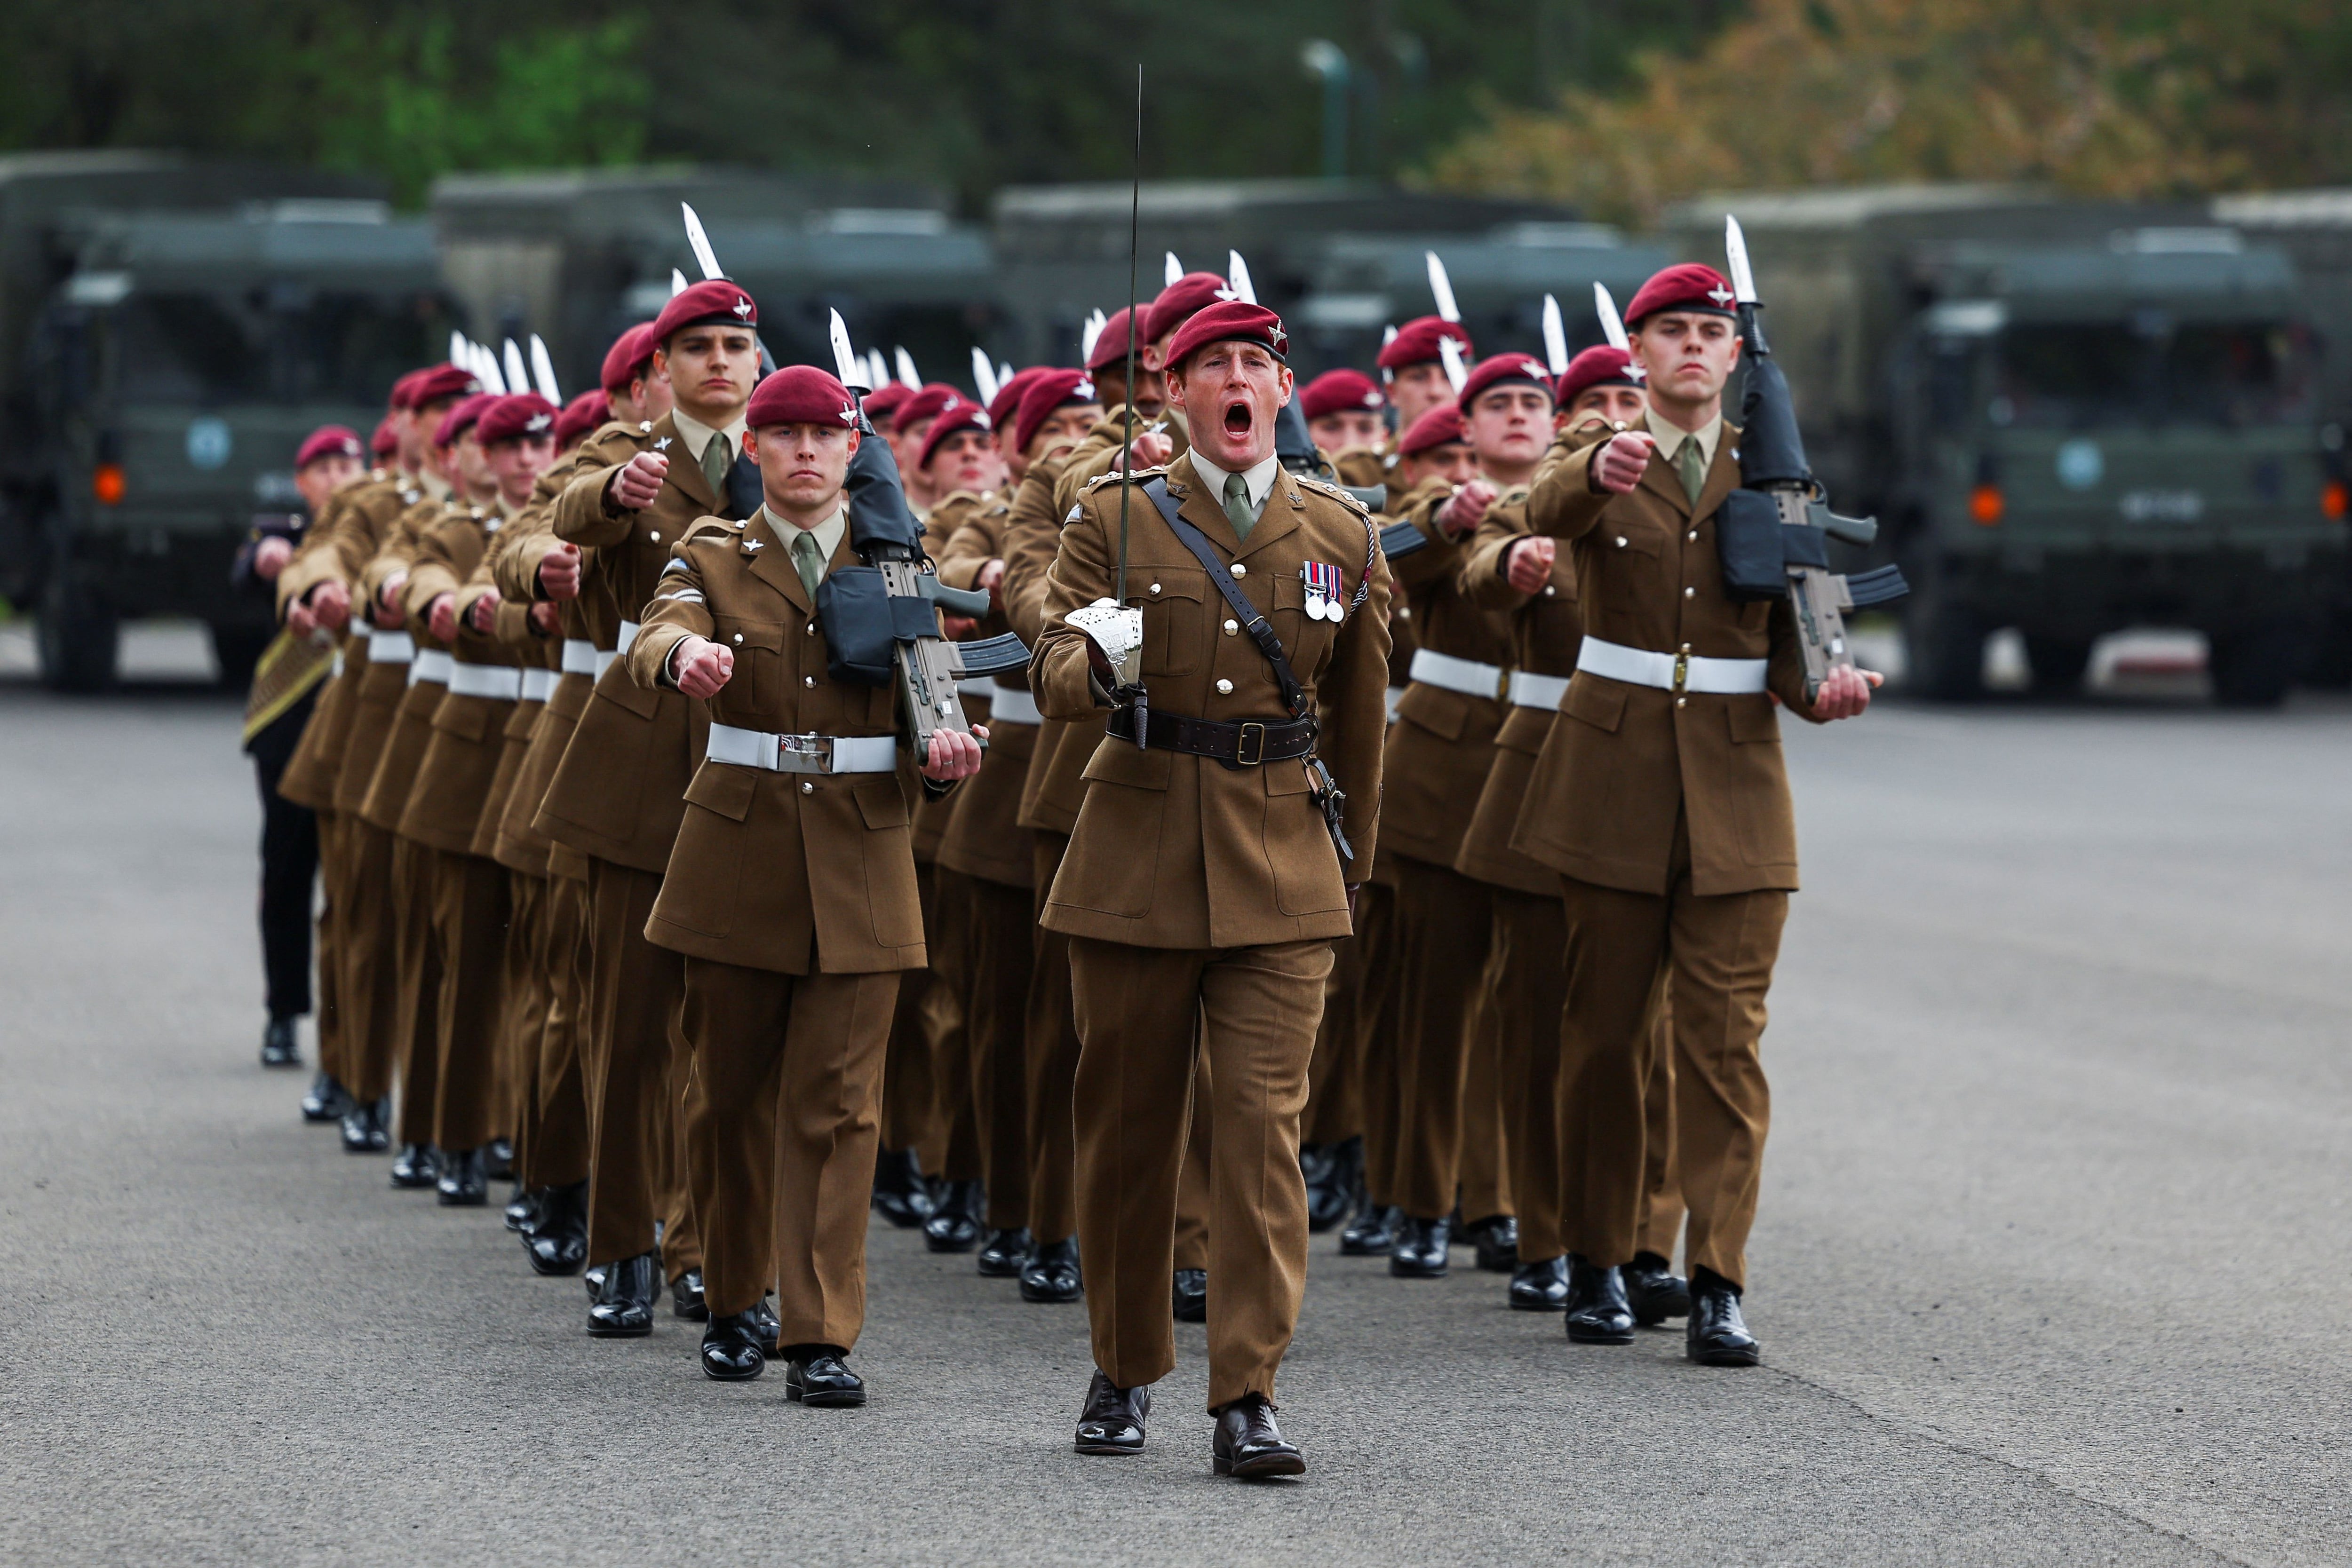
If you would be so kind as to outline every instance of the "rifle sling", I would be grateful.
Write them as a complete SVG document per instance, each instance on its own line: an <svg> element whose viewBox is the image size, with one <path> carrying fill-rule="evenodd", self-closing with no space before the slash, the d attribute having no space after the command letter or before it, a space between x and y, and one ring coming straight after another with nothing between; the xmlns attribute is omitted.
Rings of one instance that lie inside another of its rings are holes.
<svg viewBox="0 0 2352 1568"><path fill-rule="evenodd" d="M1295 718L1307 718L1311 706L1270 623L1241 590L1207 536L1180 516L1178 506L1167 488L1164 476L1155 476L1141 487L1171 531L1195 557L1272 668L1287 709Z"/></svg>

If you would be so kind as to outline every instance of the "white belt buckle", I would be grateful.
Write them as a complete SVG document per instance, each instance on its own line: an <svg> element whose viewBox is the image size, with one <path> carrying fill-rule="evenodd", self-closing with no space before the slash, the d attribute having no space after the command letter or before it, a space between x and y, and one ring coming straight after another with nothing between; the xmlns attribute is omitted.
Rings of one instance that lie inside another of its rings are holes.
<svg viewBox="0 0 2352 1568"><path fill-rule="evenodd" d="M831 775L834 771L834 742L831 737L814 734L780 734L775 737L777 747L773 771Z"/></svg>

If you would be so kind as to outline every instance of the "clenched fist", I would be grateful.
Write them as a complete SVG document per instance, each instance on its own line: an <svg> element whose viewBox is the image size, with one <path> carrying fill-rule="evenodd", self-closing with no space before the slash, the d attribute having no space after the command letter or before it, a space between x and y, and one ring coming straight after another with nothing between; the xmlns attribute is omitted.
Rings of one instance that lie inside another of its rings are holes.
<svg viewBox="0 0 2352 1568"><path fill-rule="evenodd" d="M454 642L457 632L454 594L445 592L435 597L426 606L425 618L429 631L434 638L445 643Z"/></svg>
<svg viewBox="0 0 2352 1568"><path fill-rule="evenodd" d="M349 587L339 580L330 579L319 583L308 595L307 603L295 605L294 610L305 610L316 624L333 632L340 631L350 620L351 603ZM298 624L297 632L305 632L309 629ZM289 621L293 620L293 612L289 610Z"/></svg>
<svg viewBox="0 0 2352 1568"><path fill-rule="evenodd" d="M1437 519L1442 528L1455 538L1465 537L1475 530L1499 493L1489 481L1477 477L1461 486L1438 512Z"/></svg>
<svg viewBox="0 0 2352 1568"><path fill-rule="evenodd" d="M669 465L667 455L646 451L635 455L615 474L606 487L604 499L608 507L617 510L637 510L650 505L659 493Z"/></svg>
<svg viewBox="0 0 2352 1568"><path fill-rule="evenodd" d="M919 768L923 776L936 782L948 782L973 776L980 768L983 755L981 743L987 739L987 727L976 727L969 733L947 729L934 730L929 739L926 759Z"/></svg>
<svg viewBox="0 0 2352 1568"><path fill-rule="evenodd" d="M542 557L538 567L538 584L542 594L549 601L568 601L578 597L582 572L582 557L578 546L568 543L554 544Z"/></svg>
<svg viewBox="0 0 2352 1568"><path fill-rule="evenodd" d="M1595 455L1591 465L1591 479L1594 489L1614 494L1629 493L1639 484L1656 445L1654 438L1647 433L1627 431L1616 434Z"/></svg>
<svg viewBox="0 0 2352 1568"><path fill-rule="evenodd" d="M680 641L673 651L670 662L673 681L679 692L687 696L706 699L714 695L731 679L733 659L730 650L707 639L689 635Z"/></svg>
<svg viewBox="0 0 2352 1568"><path fill-rule="evenodd" d="M1557 539L1545 536L1530 536L1515 541L1509 548L1507 558L1506 579L1511 588L1519 593L1532 595L1541 591L1548 583L1557 555Z"/></svg>
<svg viewBox="0 0 2352 1568"><path fill-rule="evenodd" d="M500 603L500 596L494 591L478 596L469 607L467 619L470 627L477 634L487 636L495 632L495 617Z"/></svg>

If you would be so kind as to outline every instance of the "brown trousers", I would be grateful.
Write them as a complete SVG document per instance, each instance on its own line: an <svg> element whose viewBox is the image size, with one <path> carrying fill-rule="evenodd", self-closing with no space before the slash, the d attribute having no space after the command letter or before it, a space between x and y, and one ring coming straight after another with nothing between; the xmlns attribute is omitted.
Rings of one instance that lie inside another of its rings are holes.
<svg viewBox="0 0 2352 1568"><path fill-rule="evenodd" d="M701 1233L694 1207L685 1154L686 1094L693 1075L693 1061L680 1019L675 1019L669 1031L669 1069L665 1080L666 1107L656 1114L656 1190L657 1205L665 1210L660 1239L666 1277L674 1281L689 1270L699 1270L705 1266Z"/></svg>
<svg viewBox="0 0 2352 1568"><path fill-rule="evenodd" d="M1040 1245L1066 1239L1078 1232L1072 1096L1080 1054L1080 1040L1074 1018L1071 937L1034 925L1034 945L1026 1012L1027 1133L1030 1155L1029 1225ZM1033 833L1036 861L1033 915L1041 915L1069 836L1039 829Z"/></svg>
<svg viewBox="0 0 2352 1568"><path fill-rule="evenodd" d="M1562 877L1569 931L1565 1019L1559 1097L1563 1237L1567 1249L1603 1266L1622 1265L1643 1246L1643 1195L1651 1177L1645 1104L1658 1049L1657 1010L1672 997L1673 1150L1688 1218L1687 1262L1744 1287L1744 1246L1755 1215L1769 1097L1759 1053L1767 992L1787 912L1787 894L1772 890L1703 897L1691 891L1687 829L1677 823L1670 892L1662 895L1631 893Z"/></svg>
<svg viewBox="0 0 2352 1568"><path fill-rule="evenodd" d="M351 998L346 996L344 977L349 962L352 893L350 862L350 832L357 819L330 810L315 813L322 899L314 936L317 991L315 1022L318 1066L348 1090L358 1069L353 1061ZM379 1099L385 1090L380 1089L373 1095L358 1095L364 1100Z"/></svg>
<svg viewBox="0 0 2352 1568"><path fill-rule="evenodd" d="M587 1179L589 1173L588 1124L579 1044L585 1017L587 902L585 883L563 875L537 879L544 902L533 956L545 987L544 1020L536 1048L534 1127L525 1180L533 1186L569 1186Z"/></svg>
<svg viewBox="0 0 2352 1568"><path fill-rule="evenodd" d="M1078 1225L1096 1364L1121 1387L1154 1383L1174 1368L1171 1288L1180 1174L1191 1124L1196 1053L1207 1052L1211 1102L1208 1343L1212 1411L1250 1392L1275 1398L1276 1371L1295 1329L1305 1281L1309 1230L1297 1147L1313 1044L1332 954L1327 940L1213 951L1155 949L1076 937L1070 942L1075 1019L1083 1042L1074 1090Z"/></svg>
<svg viewBox="0 0 2352 1568"><path fill-rule="evenodd" d="M954 993L938 973L944 945L939 942L939 910L932 863L919 862L915 867L928 953L933 954L932 967L903 974L888 1041L883 1086L881 1134L884 1148L920 1148L926 1172L941 1175L945 1155L933 1068L940 1008L944 1001L953 1010Z"/></svg>
<svg viewBox="0 0 2352 1568"><path fill-rule="evenodd" d="M1325 1006L1309 1069L1310 1092L1302 1134L1307 1145L1327 1146L1360 1134L1363 1130L1363 1110L1357 1042L1362 993L1365 984L1365 943L1352 936L1334 941L1334 969L1326 988Z"/></svg>
<svg viewBox="0 0 2352 1568"><path fill-rule="evenodd" d="M398 996L394 1028L399 1082L396 1140L403 1145L433 1144L439 1074L438 1024L442 977L438 951L432 938L432 850L415 841L392 835L391 889L394 917L394 965Z"/></svg>
<svg viewBox="0 0 2352 1568"><path fill-rule="evenodd" d="M544 966L546 879L507 869L510 921L502 976L503 1019L501 1033L502 1071L499 1124L510 1130L512 1166L519 1182L527 1186L539 1185L531 1179L531 1164L540 1132L540 1060L550 1002L549 978Z"/></svg>
<svg viewBox="0 0 2352 1568"><path fill-rule="evenodd" d="M394 876L394 835L353 813L336 813L338 849L329 864L330 897L341 912L339 975L343 1068L337 1076L359 1101L372 1102L391 1093L400 1054L398 1027L402 1001ZM321 952L322 978L327 955Z"/></svg>
<svg viewBox="0 0 2352 1568"><path fill-rule="evenodd" d="M1469 1039L1465 1061L1458 1163L1458 1208L1465 1222L1517 1213L1510 1176L1512 1160L1504 1101L1505 1048L1491 988L1482 987L1473 1002L1468 1024Z"/></svg>
<svg viewBox="0 0 2352 1568"><path fill-rule="evenodd" d="M1361 1113L1367 1202L1376 1209L1397 1202L1400 1095L1397 1083L1395 925L1395 889L1388 883L1369 881L1360 887L1354 935L1348 943L1358 950L1363 982L1357 995L1353 1047Z"/></svg>
<svg viewBox="0 0 2352 1568"><path fill-rule="evenodd" d="M967 876L940 866L936 874L942 898L959 883L971 909L964 982L964 1033L968 1045L968 1093L981 1178L985 1186L989 1227L1014 1229L1030 1225L1030 1147L1027 1132L1026 1017L1035 938L1032 890Z"/></svg>
<svg viewBox="0 0 2352 1568"><path fill-rule="evenodd" d="M1210 1235L1213 1197L1213 1174L1212 1158L1213 1102L1209 1079L1209 1053L1198 1051L1192 1092L1192 1108L1182 1163L1179 1172L1172 1266L1179 1270L1208 1270L1213 1260Z"/></svg>
<svg viewBox="0 0 2352 1568"><path fill-rule="evenodd" d="M487 857L429 849L431 912L429 937L440 979L436 1034L438 1062L433 1140L446 1151L477 1149L509 1129L499 1123L499 1082L504 1057L502 982L510 914L507 870Z"/></svg>
<svg viewBox="0 0 2352 1568"><path fill-rule="evenodd" d="M856 1345L865 1311L865 1244L880 1131L880 1090L899 973L793 976L687 957L682 1023L694 1061L686 1103L685 1152L696 1213L702 1225L706 1292L713 1314L745 1312L776 1283L781 1345L829 1344L845 1351Z"/></svg>
<svg viewBox="0 0 2352 1568"><path fill-rule="evenodd" d="M673 1134L673 1030L683 987L682 956L647 941L644 934L663 876L591 857L587 895L590 956L588 1021L580 1041L590 1149L588 1260L593 1263L618 1261L656 1249L656 1218L668 1207L661 1153Z"/></svg>
<svg viewBox="0 0 2352 1568"><path fill-rule="evenodd" d="M1444 1217L1454 1209L1461 1183L1468 1071L1492 925L1492 887L1444 867L1399 855L1395 861L1397 887L1391 947L1396 973L1396 1161L1391 1198L1410 1217L1428 1219Z"/></svg>

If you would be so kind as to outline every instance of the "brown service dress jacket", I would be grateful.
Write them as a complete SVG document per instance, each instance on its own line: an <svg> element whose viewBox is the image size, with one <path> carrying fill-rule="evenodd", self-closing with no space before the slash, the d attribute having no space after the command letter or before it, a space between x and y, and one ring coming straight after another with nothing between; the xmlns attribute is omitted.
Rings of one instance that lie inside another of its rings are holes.
<svg viewBox="0 0 2352 1568"><path fill-rule="evenodd" d="M980 774L961 783L951 800L951 813L937 852L938 863L952 872L1024 890L1033 887L1035 862L1029 835L1019 823L1021 800L1043 726L1007 719L992 706L988 750ZM965 512L937 556L939 575L950 587L975 589L980 571L991 560L1005 560L1012 513L1010 501L1000 496ZM1013 629L999 590L1000 608L982 624L975 635L987 638ZM1025 668L993 678L997 687L1028 693Z"/></svg>
<svg viewBox="0 0 2352 1568"><path fill-rule="evenodd" d="M791 975L866 973L925 967L928 960L911 841L911 809L923 786L903 742L895 772L817 775L773 771L703 759L685 792L685 813L645 936L654 944L700 958ZM763 515L744 523L706 518L674 551L624 666L643 689L676 695L667 665L677 644L691 634L728 646L735 658L730 679L708 704L713 722L761 732L852 737L898 734L896 686L836 684L827 673L827 640L803 582ZM828 570L857 564L845 532Z"/></svg>
<svg viewBox="0 0 2352 1568"><path fill-rule="evenodd" d="M1676 693L1577 673L1531 779L1513 846L1568 876L1608 888L1666 894L1677 814L1687 814L1693 892L1703 896L1798 887L1794 819L1773 699L1809 720L1799 645L1786 601L1735 602L1723 588L1714 516L1738 481L1738 431L1727 424L1696 508L1668 465L1653 460L1636 489L1620 497L1591 488L1589 464L1601 445L1572 431L1555 440L1528 500L1530 528L1571 542L1586 634L1634 649L1726 659L1766 658L1769 694Z"/></svg>
<svg viewBox="0 0 2352 1568"><path fill-rule="evenodd" d="M506 698L464 695L445 687L430 716L431 738L422 757L398 830L402 835L450 853L470 853L504 749L504 731L517 704ZM412 625L425 622L430 603L441 594L459 595L504 522L503 512L495 507L445 514L421 534L404 597ZM450 651L457 664L516 669L520 651L500 636L517 634L524 606L502 605L491 634L478 633L461 615Z"/></svg>
<svg viewBox="0 0 2352 1568"><path fill-rule="evenodd" d="M1240 768L1104 736L1083 771L1087 791L1041 921L1050 930L1143 946L1209 950L1349 936L1347 889L1378 850L1390 580L1370 515L1340 490L1280 472L1244 543L1185 456L1164 472L1181 515L1243 571L1239 585L1276 632L1321 724L1318 752L1347 797L1344 829L1357 858L1344 867L1315 803L1303 759ZM1129 499L1130 548L1126 601L1143 610L1142 678L1155 709L1215 721L1284 720L1288 716L1270 664L1239 626L1200 564L1139 493ZM1114 476L1087 486L1060 538L1043 631L1030 672L1045 714L1076 718L1103 711L1108 699L1090 672L1085 634L1066 622L1067 614L1113 592L1120 484ZM1370 572L1367 597L1339 624L1306 616L1302 569L1311 560L1341 569L1350 601Z"/></svg>

